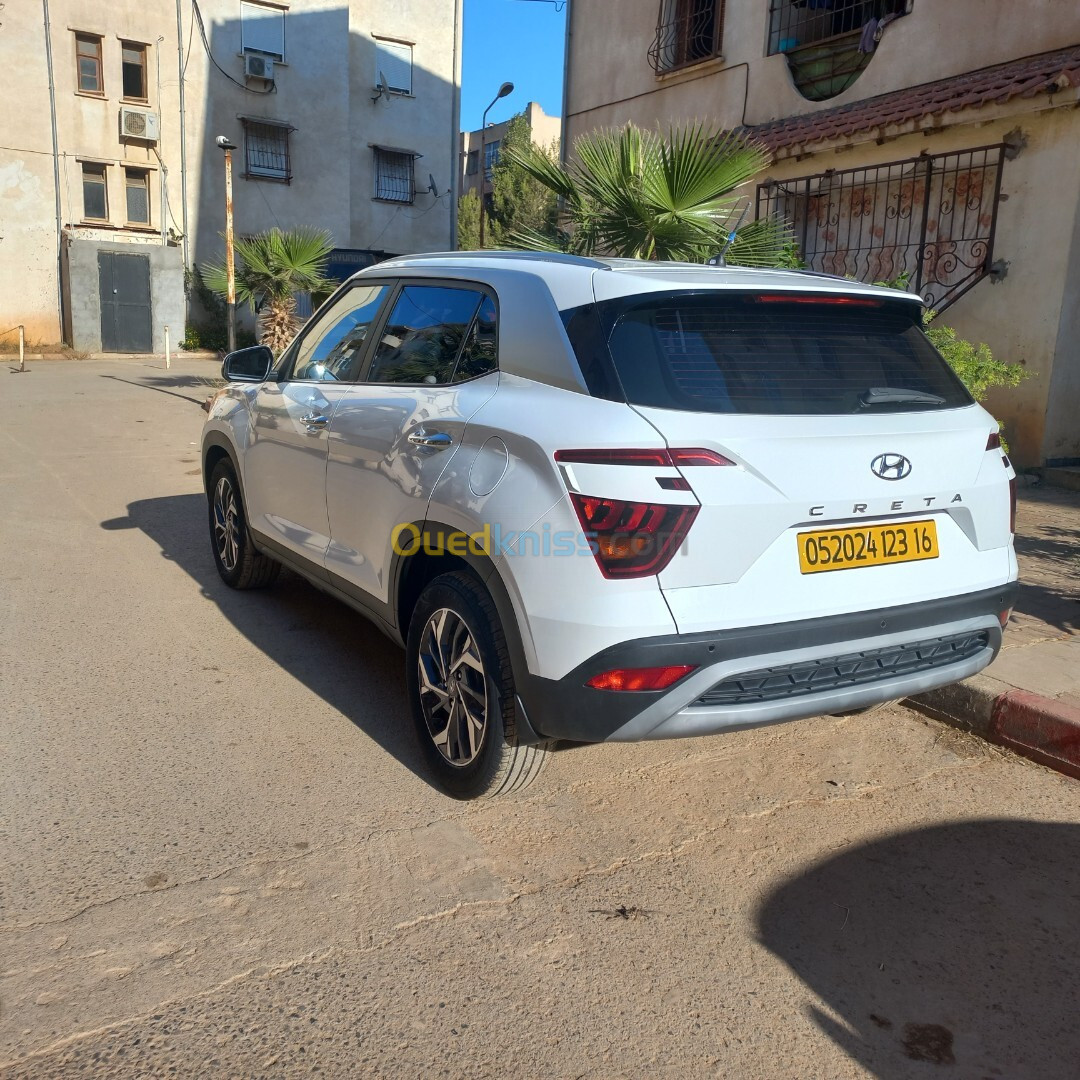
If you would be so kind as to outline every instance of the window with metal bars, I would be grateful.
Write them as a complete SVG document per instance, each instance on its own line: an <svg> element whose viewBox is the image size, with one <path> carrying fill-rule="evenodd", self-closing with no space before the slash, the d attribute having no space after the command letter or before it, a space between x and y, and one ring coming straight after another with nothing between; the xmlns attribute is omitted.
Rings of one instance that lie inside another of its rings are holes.
<svg viewBox="0 0 1080 1080"><path fill-rule="evenodd" d="M810 269L871 282L894 280L906 273L910 288L919 293L930 308L941 312L993 270L993 254L1005 145L997 144L969 150L914 158L870 167L836 170L785 180L768 180L757 188L757 216L778 215L790 221L803 259Z"/></svg>
<svg viewBox="0 0 1080 1080"><path fill-rule="evenodd" d="M414 199L414 165L415 155L410 152L392 150L380 147L374 147L375 183L375 199L405 203L412 203Z"/></svg>
<svg viewBox="0 0 1080 1080"><path fill-rule="evenodd" d="M656 34L648 52L650 63L658 75L721 55L725 0L660 0Z"/></svg>
<svg viewBox="0 0 1080 1080"><path fill-rule="evenodd" d="M769 0L769 19L768 54L789 53L803 46L824 42L848 34L861 33L870 21L907 13L910 0Z"/></svg>
<svg viewBox="0 0 1080 1080"><path fill-rule="evenodd" d="M289 134L293 130L288 124L249 119L242 119L245 135L245 177L253 179L267 179L287 182L291 181L291 165L289 147Z"/></svg>

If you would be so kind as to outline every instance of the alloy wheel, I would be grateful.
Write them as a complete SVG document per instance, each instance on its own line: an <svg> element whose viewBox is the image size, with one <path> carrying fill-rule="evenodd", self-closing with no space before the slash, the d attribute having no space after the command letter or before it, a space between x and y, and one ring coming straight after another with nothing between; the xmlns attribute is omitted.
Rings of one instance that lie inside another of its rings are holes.
<svg viewBox="0 0 1080 1080"><path fill-rule="evenodd" d="M215 488L213 509L214 519L214 536L217 553L225 570L230 573L236 568L239 558L239 515L236 495L232 484L227 477L221 476Z"/></svg>
<svg viewBox="0 0 1080 1080"><path fill-rule="evenodd" d="M422 633L418 658L420 701L429 734L440 753L452 766L463 767L474 761L482 749L488 714L487 679L474 635L461 617L450 608L440 608L429 617Z"/></svg>

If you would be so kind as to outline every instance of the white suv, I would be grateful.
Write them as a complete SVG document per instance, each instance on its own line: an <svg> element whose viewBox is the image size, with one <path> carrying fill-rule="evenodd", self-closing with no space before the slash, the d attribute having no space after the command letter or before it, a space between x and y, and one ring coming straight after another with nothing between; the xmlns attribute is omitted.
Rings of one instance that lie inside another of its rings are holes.
<svg viewBox="0 0 1080 1080"><path fill-rule="evenodd" d="M213 398L202 440L213 552L223 579L236 589L267 585L282 563L366 615L407 650L406 678L420 744L438 785L457 798L513 790L533 779L555 741L592 742L702 735L822 714L857 711L968 677L992 662L1013 600L1017 575L1010 504L1014 475L992 418L972 399L922 333L920 300L907 294L812 274L513 253L454 253L393 259L357 274L323 305L277 362L258 345L225 358L226 387Z"/></svg>

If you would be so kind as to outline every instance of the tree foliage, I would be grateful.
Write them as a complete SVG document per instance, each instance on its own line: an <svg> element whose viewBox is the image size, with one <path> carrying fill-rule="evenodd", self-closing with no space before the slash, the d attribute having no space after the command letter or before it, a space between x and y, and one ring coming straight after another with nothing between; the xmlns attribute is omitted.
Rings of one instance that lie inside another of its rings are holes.
<svg viewBox="0 0 1080 1080"><path fill-rule="evenodd" d="M237 302L247 304L259 317L262 342L278 354L289 344L299 328L294 294L329 292L336 284L323 273L333 245L329 232L312 228L285 230L275 228L235 242L235 281ZM203 280L210 290L220 296L227 296L226 262L222 259L205 265L200 269Z"/></svg>
<svg viewBox="0 0 1080 1080"><path fill-rule="evenodd" d="M558 157L558 142L544 148L533 143L531 127L525 114L520 113L511 118L501 143L499 159L492 168L492 204L486 228L488 247L505 247L516 233L526 231L552 237L556 236L557 196L551 189L522 167L515 156L517 151L532 152L555 162Z"/></svg>
<svg viewBox="0 0 1080 1080"><path fill-rule="evenodd" d="M480 247L479 232L480 210L480 199L476 190L472 189L464 194L459 200L458 207L457 243L459 250L468 251L476 250Z"/></svg>
<svg viewBox="0 0 1080 1080"><path fill-rule="evenodd" d="M721 250L735 232L726 255L729 263L773 266L790 240L788 224L774 217L745 221L748 196L736 191L768 167L772 160L766 147L739 134L714 132L697 123L674 127L665 135L629 124L618 130L604 129L576 138L566 166L531 145L505 148L502 156L562 200L554 237L534 228L517 228L505 239L515 247L662 260L704 261Z"/></svg>

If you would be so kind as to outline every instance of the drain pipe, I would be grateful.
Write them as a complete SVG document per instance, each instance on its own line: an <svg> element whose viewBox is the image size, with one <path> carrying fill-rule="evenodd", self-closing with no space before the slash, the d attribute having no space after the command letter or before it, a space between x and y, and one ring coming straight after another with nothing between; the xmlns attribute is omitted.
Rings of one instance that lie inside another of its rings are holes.
<svg viewBox="0 0 1080 1080"><path fill-rule="evenodd" d="M56 106L51 34L51 27L48 0L42 0L43 8L47 68L50 108L55 201L56 237L57 309L60 326L60 338L64 341L65 335L66 319L62 273L62 212Z"/></svg>
<svg viewBox="0 0 1080 1080"><path fill-rule="evenodd" d="M186 132L185 105L185 64L183 35L182 0L176 0L177 33L178 39L179 110L180 130L180 155L182 218L182 245L185 276L190 265L189 246L187 179Z"/></svg>
<svg viewBox="0 0 1080 1080"><path fill-rule="evenodd" d="M168 200L167 191L168 173L161 155L155 147L154 152L157 158L161 169L159 191L159 211L161 222L161 243L163 247L167 246L167 212ZM156 100L159 119L159 138L161 133L160 128L163 111L161 91L161 45L165 39L160 35L157 39L158 46L155 50L156 64L157 93Z"/></svg>

